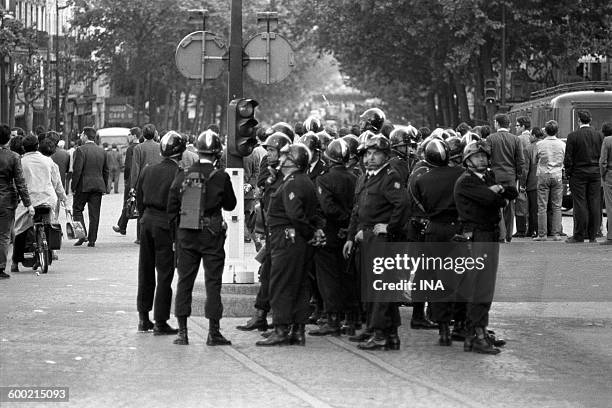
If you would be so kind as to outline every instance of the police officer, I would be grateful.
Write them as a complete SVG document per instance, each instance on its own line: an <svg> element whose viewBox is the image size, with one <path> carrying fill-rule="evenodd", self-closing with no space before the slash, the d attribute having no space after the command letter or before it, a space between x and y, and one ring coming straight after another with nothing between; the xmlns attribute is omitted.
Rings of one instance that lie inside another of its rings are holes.
<svg viewBox="0 0 612 408"><path fill-rule="evenodd" d="M457 180L454 191L455 201L464 236L472 242L473 257L481 256L486 251L491 268L485 269L485 273L477 275L471 283L470 296L478 293L486 295L473 298L471 303L467 303L467 325L468 335L465 339L463 350L486 354L497 354L501 351L494 346L494 340L490 337L486 328L488 324L491 302L494 290L499 251L499 245L483 245L479 243L497 243L499 233L500 209L506 206L509 200L515 199L518 194L515 187L504 187L495 182L495 175L488 168L490 160L490 148L482 141L476 141L469 144L464 148L463 159L467 169Z"/></svg>
<svg viewBox="0 0 612 408"><path fill-rule="evenodd" d="M463 167L449 167L450 149L446 141L436 140L430 142L426 147L424 152L426 161L431 165L430 170L414 181L414 198L422 206L429 221L423 237L425 242L450 242L455 235L460 232L459 228L458 217L453 195L454 187L457 180L463 173ZM439 325L439 345L446 346L451 346L450 327L450 322L453 316L454 302L430 302L433 318Z"/></svg>
<svg viewBox="0 0 612 408"><path fill-rule="evenodd" d="M140 219L141 227L141 243L139 251L139 262L137 307L140 319L138 326L138 331L147 331L152 328L155 335L166 335L175 334L179 331L167 325L170 313L172 294L171 284L174 276L174 253L167 210L167 200L170 187L179 169L179 162L186 147L187 140L174 131L169 131L162 139L160 145L161 154L163 158L162 162L144 168L136 186L136 199L138 211L142 215ZM149 312L154 304L154 325L149 319ZM157 287L155 272L157 268Z"/></svg>
<svg viewBox="0 0 612 408"><path fill-rule="evenodd" d="M346 242L343 249L343 255L348 259L356 244L360 243L362 247L375 242L387 242L401 239L405 213L405 204L406 190L399 173L389 166L389 162L391 147L387 138L381 135L370 137L365 147L366 151L364 159L367 171L359 180L355 192L355 203L351 216ZM358 336L350 337L349 340L360 341L359 348L368 350L381 349L399 349L400 343L397 330L401 323L398 304L393 302L367 302L367 329Z"/></svg>
<svg viewBox="0 0 612 408"><path fill-rule="evenodd" d="M391 133L389 138L391 145L392 156L390 160L390 164L400 175L406 186L407 184L410 173L410 166L409 161L411 139L410 134L404 127L396 127Z"/></svg>
<svg viewBox="0 0 612 408"><path fill-rule="evenodd" d="M215 169L214 163L218 160L222 150L221 140L215 132L210 129L199 135L195 145L199 155L199 162L182 172L178 173L171 186L168 201L168 213L172 222L178 226L176 239L178 251L178 282L175 303L175 312L179 326L178 336L174 344L188 345L187 318L191 314L192 292L201 261L204 267L206 292L205 315L209 322L209 332L206 344L210 346L231 344L219 331L223 309L220 292L225 258L224 245L227 228L222 217L221 210L232 211L237 204L229 174Z"/></svg>
<svg viewBox="0 0 612 408"><path fill-rule="evenodd" d="M342 137L343 140L348 144L350 156L347 164L347 168L348 168L358 177L360 176L361 172L360 162L360 158L358 153L359 143L359 139L354 134L349 134Z"/></svg>
<svg viewBox="0 0 612 408"><path fill-rule="evenodd" d="M260 208L261 222L267 232L267 210L271 195L275 192L282 183L283 179L282 175L278 174L280 161L280 150L284 147L291 144L291 140L286 133L274 132L264 142L262 146L266 149L267 154L262 161L260 173L260 178L257 184L261 191ZM266 231L266 243L262 249L261 264L259 271L260 286L255 301L255 315L244 325L237 326L237 329L245 331L258 330L264 331L268 329L267 315L270 310L269 287L269 281L271 264L269 235ZM265 178L261 176L265 165Z"/></svg>
<svg viewBox="0 0 612 408"><path fill-rule="evenodd" d="M306 267L307 243L319 244L324 238L323 231L317 228L316 211L318 203L314 185L305 172L310 161L310 152L306 146L299 143L285 146L281 151L280 163L283 181L277 191L271 195L268 211L268 224L271 248L270 299L275 330L267 339L256 342L256 346L267 346L293 344L305 345L304 331L309 313L309 285ZM289 332L290 325L292 330L291 336Z"/></svg>
<svg viewBox="0 0 612 408"><path fill-rule="evenodd" d="M386 115L381 109L377 108L369 108L360 115L360 125L362 133L369 130L376 134L381 132L381 130L386 120Z"/></svg>
<svg viewBox="0 0 612 408"><path fill-rule="evenodd" d="M336 139L328 145L325 154L330 164L328 171L319 177L316 182L318 198L322 214L325 220L325 226L323 230L327 239L325 245L316 249L314 257L316 269L317 282L327 316L326 323L316 329L309 332L310 335L320 336L340 334L340 315L347 310L347 292L345 288L345 265L342 251L353 205L356 177L346 166L350 157L349 145L342 139ZM351 316L355 315L358 303L357 299L351 299L350 312ZM348 324L352 324L352 317Z"/></svg>

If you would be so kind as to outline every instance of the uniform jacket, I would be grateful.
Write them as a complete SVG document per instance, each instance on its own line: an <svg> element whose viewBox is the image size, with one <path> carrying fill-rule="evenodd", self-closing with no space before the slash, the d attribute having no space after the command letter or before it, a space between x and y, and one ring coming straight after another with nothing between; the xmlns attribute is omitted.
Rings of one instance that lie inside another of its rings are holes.
<svg viewBox="0 0 612 408"><path fill-rule="evenodd" d="M414 190L414 194L425 210L426 215L431 221L444 222L453 222L457 220L458 216L453 194L455 184L458 179L463 173L463 169L459 167L446 167L435 167L415 180Z"/></svg>
<svg viewBox="0 0 612 408"><path fill-rule="evenodd" d="M598 163L604 138L602 134L594 129L590 126L584 126L569 134L566 141L566 146L564 164L566 171L566 175L569 177L580 175L599 174L599 165Z"/></svg>
<svg viewBox="0 0 612 408"><path fill-rule="evenodd" d="M356 234L361 228L370 228L379 223L388 224L387 233L391 235L400 235L405 221L406 209L406 189L399 173L390 167L387 162L376 175L368 176L367 172L358 180L355 192L355 204L352 211L347 240L353 241Z"/></svg>
<svg viewBox="0 0 612 408"><path fill-rule="evenodd" d="M316 179L327 170L327 167L324 161L320 160L319 159L312 170L310 170L310 166L307 170L307 174L313 183L315 183Z"/></svg>
<svg viewBox="0 0 612 408"><path fill-rule="evenodd" d="M0 146L0 207L11 209L16 209L19 197L22 201L24 206L28 208L31 204L29 194L23 174L20 157L17 153Z"/></svg>
<svg viewBox="0 0 612 408"><path fill-rule="evenodd" d="M170 188L180 169L178 163L173 160L165 157L160 163L145 167L142 172L136 187L136 201L138 210L140 214L145 214L160 226L169 227L169 222L167 211L168 199Z"/></svg>
<svg viewBox="0 0 612 408"><path fill-rule="evenodd" d="M400 178L404 181L404 185L407 185L410 174L410 165L408 161L403 159L399 157L392 157L389 162L390 166L400 174Z"/></svg>
<svg viewBox="0 0 612 408"><path fill-rule="evenodd" d="M75 158L73 172L72 188L74 193L87 192L92 192L105 193L109 175L109 170L107 164L105 151L100 147L96 145L93 141L88 141L77 149L75 153Z"/></svg>
<svg viewBox="0 0 612 408"><path fill-rule="evenodd" d="M466 170L459 178L455 184L454 193L455 202L460 221L466 223L489 226L492 229L496 227L501 218L500 209L506 205L506 201L501 195L496 193L489 189L490 186L495 184L495 175L491 173L482 178L477 175L470 170Z"/></svg>
<svg viewBox="0 0 612 408"><path fill-rule="evenodd" d="M309 176L301 172L296 172L284 178L278 190L271 194L268 213L268 224L269 228L280 227L292 227L307 241L312 238L317 228L321 225L321 221L317 216L317 211L318 201L315 191L315 187Z"/></svg>
<svg viewBox="0 0 612 408"><path fill-rule="evenodd" d="M517 136L506 131L502 130L489 135L485 140L491 149L491 169L496 175L497 182L503 185L514 185L520 179L524 165L523 147L520 140Z"/></svg>
<svg viewBox="0 0 612 408"><path fill-rule="evenodd" d="M420 207L418 199L415 199L415 185L417 180L425 174L427 174L432 167L425 161L421 159L416 165L409 178L407 188L407 216L417 218L427 218L427 213Z"/></svg>
<svg viewBox="0 0 612 408"><path fill-rule="evenodd" d="M206 217L221 216L221 210L231 211L236 207L237 201L233 189L230 177L226 172L218 170L211 178L210 176L214 169L213 163L202 163L198 162L186 170L187 173L194 172L201 172L204 178L208 178L206 189L206 194L204 200L204 211L203 215ZM179 171L171 185L168 197L167 210L171 223L178 222L181 206L181 192L182 186L185 176L185 171Z"/></svg>
<svg viewBox="0 0 612 408"><path fill-rule="evenodd" d="M131 165L130 184L132 188L135 188L139 176L143 168L147 165L157 164L157 163L161 162L160 144L152 140L145 140L143 143L136 145L133 151L133 156Z"/></svg>
<svg viewBox="0 0 612 408"><path fill-rule="evenodd" d="M324 230L327 237L328 245L338 241L338 233L341 228L347 228L349 224L355 196L355 190L357 178L350 170L341 165L334 165L325 173L318 178L316 183L317 191L317 197L319 201L320 211L326 222Z"/></svg>

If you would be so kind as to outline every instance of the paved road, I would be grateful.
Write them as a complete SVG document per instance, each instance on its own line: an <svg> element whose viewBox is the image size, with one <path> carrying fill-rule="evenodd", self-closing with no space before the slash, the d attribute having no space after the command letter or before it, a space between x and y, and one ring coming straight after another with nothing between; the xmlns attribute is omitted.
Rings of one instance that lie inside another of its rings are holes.
<svg viewBox="0 0 612 408"><path fill-rule="evenodd" d="M94 407L196 407L523 407L609 407L612 400L610 373L612 366L612 303L592 281L609 290L610 251L594 245L571 246L559 243L532 243L526 240L502 246L504 270L510 294L536 282L540 285L535 293L565 294L568 290L587 293L588 298L561 302L504 302L493 304L492 327L509 341L505 349L498 357L464 353L459 342L447 349L436 345L437 333L401 327L402 350L395 352L361 352L344 338L308 338L306 347L255 348L258 333L243 333L234 329L244 318L223 318L221 331L234 342L232 347L205 347L206 323L202 316L190 318L190 347L173 346L171 338L136 333L137 315L135 308L137 248L133 243L135 226L130 222L127 237L121 237L110 230L120 206L120 197L104 196L101 235L96 248L75 248L67 241L47 276L37 276L28 270L0 283L0 386L69 386L70 402L59 406ZM58 406L54 403L2 403L2 407ZM568 280L565 287L555 287L547 277L559 274ZM561 259L542 273L543 254ZM403 321L408 323L410 308L402 308Z"/></svg>

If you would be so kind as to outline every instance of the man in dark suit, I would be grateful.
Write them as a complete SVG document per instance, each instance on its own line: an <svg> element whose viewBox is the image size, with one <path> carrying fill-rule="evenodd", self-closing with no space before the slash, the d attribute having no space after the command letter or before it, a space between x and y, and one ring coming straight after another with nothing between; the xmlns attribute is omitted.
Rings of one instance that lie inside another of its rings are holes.
<svg viewBox="0 0 612 408"><path fill-rule="evenodd" d="M96 145L94 141L97 133L95 129L90 127L85 127L81 136L84 144L76 150L73 173L73 182L72 186L74 195L73 207L74 219L82 222L84 226L83 211L87 203L89 216L89 232L87 238L79 239L74 245L79 246L88 241L88 247L94 247L96 241L100 215L100 209L102 196L106 191L109 174L106 158L106 154L102 148Z"/></svg>
<svg viewBox="0 0 612 408"><path fill-rule="evenodd" d="M573 199L574 228L572 237L567 238L566 243L581 243L587 236L590 242L596 242L596 235L601 223L601 177L598 164L604 137L601 133L590 127L591 116L589 111L584 110L577 112L581 127L567 136L564 163L566 175L569 179L569 184Z"/></svg>
<svg viewBox="0 0 612 408"><path fill-rule="evenodd" d="M131 170L133 154L134 149L137 145L142 133L141 129L138 127L134 127L130 129L130 133L128 136L128 146L126 150L124 165L124 187L123 202L126 202L130 194L130 190ZM128 222L128 215L124 206L120 217L116 226L112 227L114 231L122 235L126 235L126 230Z"/></svg>
<svg viewBox="0 0 612 408"><path fill-rule="evenodd" d="M495 174L497 182L504 187L512 187L516 188L518 181L522 175L522 170L524 166L524 159L523 148L520 139L515 135L509 132L509 127L510 121L508 115L504 114L499 114L495 116L495 124L496 132L488 136L485 140L491 152L491 169ZM500 242L510 242L513 234L514 220L514 202L512 201L502 210L502 220L500 224Z"/></svg>

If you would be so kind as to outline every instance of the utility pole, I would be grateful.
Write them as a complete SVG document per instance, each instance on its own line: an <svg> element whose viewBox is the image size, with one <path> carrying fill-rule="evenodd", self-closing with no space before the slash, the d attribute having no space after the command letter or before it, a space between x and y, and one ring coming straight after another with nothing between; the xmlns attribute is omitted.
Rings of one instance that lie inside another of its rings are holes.
<svg viewBox="0 0 612 408"><path fill-rule="evenodd" d="M242 0L232 0L231 7L230 37L229 56L228 98L227 103L243 96L243 67L242 28ZM242 157L227 154L227 168L243 168L243 162ZM228 123L227 129L234 124Z"/></svg>

